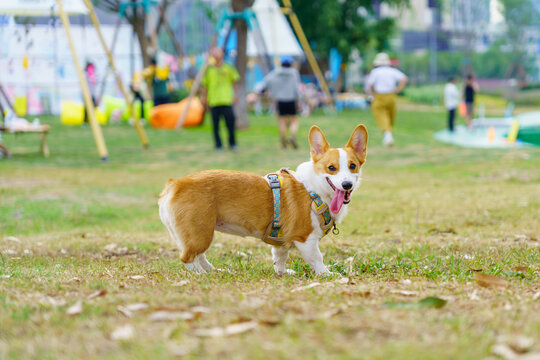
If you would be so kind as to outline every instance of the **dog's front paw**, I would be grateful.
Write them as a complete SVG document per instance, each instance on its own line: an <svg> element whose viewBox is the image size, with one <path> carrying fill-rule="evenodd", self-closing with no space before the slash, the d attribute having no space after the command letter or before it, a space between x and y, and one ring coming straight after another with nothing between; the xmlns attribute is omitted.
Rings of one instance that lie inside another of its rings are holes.
<svg viewBox="0 0 540 360"><path fill-rule="evenodd" d="M295 275L296 273L297 272L291 269L286 269L286 272L284 272L288 275Z"/></svg>
<svg viewBox="0 0 540 360"><path fill-rule="evenodd" d="M343 276L339 273L328 270L329 269L325 267L325 268L319 271L316 271L316 275L320 277L339 277Z"/></svg>
<svg viewBox="0 0 540 360"><path fill-rule="evenodd" d="M280 276L287 275L295 275L296 273L297 272L291 269L284 269L282 270L275 270L276 275Z"/></svg>

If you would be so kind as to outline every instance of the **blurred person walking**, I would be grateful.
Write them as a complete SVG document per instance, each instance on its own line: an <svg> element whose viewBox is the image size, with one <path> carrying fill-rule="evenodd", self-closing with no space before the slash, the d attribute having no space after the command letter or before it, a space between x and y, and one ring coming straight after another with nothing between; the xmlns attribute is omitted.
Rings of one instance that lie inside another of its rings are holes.
<svg viewBox="0 0 540 360"><path fill-rule="evenodd" d="M236 120L232 105L237 101L236 91L237 83L240 78L238 71L235 67L224 62L224 51L219 47L215 47L211 49L210 54L214 60L213 64L208 66L203 77L202 82L203 89L202 90L201 99L204 106L209 105L213 122L213 130L216 150L220 152L223 148L219 132L220 117L224 117L229 137L229 146L231 150L236 151L237 149L235 134L235 124Z"/></svg>
<svg viewBox="0 0 540 360"><path fill-rule="evenodd" d="M93 103L94 107L97 105L97 100L95 94L98 80L96 70L94 63L88 61L85 66L84 72L88 87L92 103ZM86 105L83 100L83 104L85 104L84 123L88 123L88 114L87 110Z"/></svg>
<svg viewBox="0 0 540 360"><path fill-rule="evenodd" d="M256 94L260 95L264 89L269 92L271 98L277 102L278 122L282 147L285 148L290 144L295 149L299 148L296 138L299 125L297 116L298 100L300 96L300 74L295 68L291 67L293 60L291 56L283 56L281 59L281 67L273 70L269 73L257 87ZM291 136L287 137L288 129Z"/></svg>
<svg viewBox="0 0 540 360"><path fill-rule="evenodd" d="M159 68L156 58L151 58L151 65L144 69L142 73L147 82L150 87L151 84L153 102L155 107L160 105L169 103L170 101L168 89L168 80L169 72L168 68Z"/></svg>
<svg viewBox="0 0 540 360"><path fill-rule="evenodd" d="M383 132L383 146L392 146L394 142L392 131L394 126L396 114L396 95L403 90L408 81L408 77L401 71L392 67L389 56L385 53L377 54L373 63L374 69L371 71L367 80L367 85L374 97L371 107L373 112L374 117L378 125Z"/></svg>
<svg viewBox="0 0 540 360"><path fill-rule="evenodd" d="M452 132L454 131L454 127L455 113L457 108L459 104L460 97L460 93L456 85L456 81L454 77L450 77L447 83L444 88L444 102L445 106L448 111L448 129Z"/></svg>
<svg viewBox="0 0 540 360"><path fill-rule="evenodd" d="M475 94L479 91L479 87L472 74L469 74L466 79L466 82L464 87L463 94L465 100L466 108L466 121L468 129L472 129L472 119L474 115L474 110Z"/></svg>

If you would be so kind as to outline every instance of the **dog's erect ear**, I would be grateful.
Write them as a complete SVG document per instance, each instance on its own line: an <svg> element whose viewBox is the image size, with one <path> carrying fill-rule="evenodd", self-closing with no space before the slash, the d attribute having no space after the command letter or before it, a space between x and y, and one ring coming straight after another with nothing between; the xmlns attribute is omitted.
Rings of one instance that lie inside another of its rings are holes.
<svg viewBox="0 0 540 360"><path fill-rule="evenodd" d="M315 161L319 159L330 147L326 140L324 135L320 129L320 128L315 125L313 125L310 130L309 135L309 139L312 159Z"/></svg>
<svg viewBox="0 0 540 360"><path fill-rule="evenodd" d="M347 147L352 149L357 155L362 162L364 162L366 157L367 149L367 145L368 135L366 127L360 123L354 130L346 146Z"/></svg>

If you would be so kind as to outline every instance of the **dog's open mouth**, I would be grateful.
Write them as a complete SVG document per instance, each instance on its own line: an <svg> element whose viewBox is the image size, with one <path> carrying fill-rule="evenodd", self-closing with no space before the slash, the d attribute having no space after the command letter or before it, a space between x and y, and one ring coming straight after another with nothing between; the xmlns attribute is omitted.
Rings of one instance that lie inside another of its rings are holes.
<svg viewBox="0 0 540 360"><path fill-rule="evenodd" d="M347 204L350 202L351 198L351 194L352 190L346 190L346 191L336 188L329 178L327 177L326 179L328 183L334 191L334 195L330 206L331 211L335 214L337 214L340 210L343 205L343 204Z"/></svg>

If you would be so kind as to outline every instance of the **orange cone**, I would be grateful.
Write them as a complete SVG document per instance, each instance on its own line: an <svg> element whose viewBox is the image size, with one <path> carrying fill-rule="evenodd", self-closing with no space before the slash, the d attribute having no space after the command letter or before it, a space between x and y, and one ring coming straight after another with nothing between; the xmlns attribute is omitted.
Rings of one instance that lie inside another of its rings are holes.
<svg viewBox="0 0 540 360"><path fill-rule="evenodd" d="M488 138L489 142L493 142L495 139L495 131L494 126L490 126L488 130Z"/></svg>

